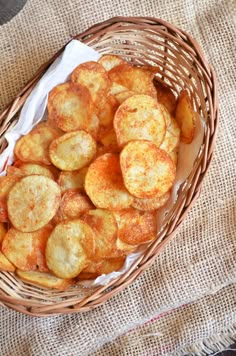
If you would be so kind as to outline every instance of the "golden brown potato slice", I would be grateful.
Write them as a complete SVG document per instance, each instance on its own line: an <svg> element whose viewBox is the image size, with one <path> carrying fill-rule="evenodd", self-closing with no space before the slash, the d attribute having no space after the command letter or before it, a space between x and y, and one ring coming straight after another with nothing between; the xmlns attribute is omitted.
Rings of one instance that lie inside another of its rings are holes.
<svg viewBox="0 0 236 356"><path fill-rule="evenodd" d="M159 80L155 79L154 80L154 84L156 89L157 99L159 103L163 104L171 115L173 115L175 111L176 107L176 98L172 91L171 90L168 85L165 85L157 81Z"/></svg>
<svg viewBox="0 0 236 356"><path fill-rule="evenodd" d="M105 98L109 91L111 84L108 74L102 65L96 62L92 62L81 63L72 73L71 78L72 82L80 84L88 88L91 94L95 106L100 106L101 102Z"/></svg>
<svg viewBox="0 0 236 356"><path fill-rule="evenodd" d="M180 139L180 130L178 125L175 119L171 116L170 120L170 124L167 128L165 137L160 147L162 149L168 153L172 152L176 147L178 147Z"/></svg>
<svg viewBox="0 0 236 356"><path fill-rule="evenodd" d="M136 245L148 242L156 238L157 230L157 221L155 212L142 212L135 209L129 208L131 209L127 209L114 212L115 217L118 225L118 238L128 244L132 245Z"/></svg>
<svg viewBox="0 0 236 356"><path fill-rule="evenodd" d="M176 166L177 166L178 160L178 148L174 149L170 154L169 152L169 155L173 161Z"/></svg>
<svg viewBox="0 0 236 356"><path fill-rule="evenodd" d="M116 96L110 95L107 96L106 101L105 103L100 106L97 112L98 117L100 126L109 127L111 126L114 118L115 113L119 105L119 103L115 97Z"/></svg>
<svg viewBox="0 0 236 356"><path fill-rule="evenodd" d="M121 64L127 63L120 57L115 55L103 55L98 61L104 68L108 73L112 68L113 68Z"/></svg>
<svg viewBox="0 0 236 356"><path fill-rule="evenodd" d="M2 176L4 177L0 177L0 222L8 222L7 200L10 190L12 189L15 184L15 183L19 181L20 177L14 176Z"/></svg>
<svg viewBox="0 0 236 356"><path fill-rule="evenodd" d="M49 273L45 273L34 271L21 271L20 269L16 269L16 274L23 280L27 282L51 289L64 290L68 289L70 286L74 285L74 281L71 279L65 279L59 278Z"/></svg>
<svg viewBox="0 0 236 356"><path fill-rule="evenodd" d="M99 208L111 209L121 209L129 207L132 203L133 197L129 194L124 185L119 162L119 156L115 154L107 153L102 156L98 157L90 166L87 173L85 180L85 189L88 195L95 206Z"/></svg>
<svg viewBox="0 0 236 356"><path fill-rule="evenodd" d="M52 225L48 225L40 229L31 233L21 232L13 228L9 229L3 240L2 247L2 251L5 256L18 268L25 271L30 270L32 271L37 270L45 272L48 270L45 259L45 249L47 240L52 230Z"/></svg>
<svg viewBox="0 0 236 356"><path fill-rule="evenodd" d="M36 162L48 165L52 164L51 163L48 150L50 145L53 140L60 136L57 130L45 124L44 125L40 125L36 127L26 135L20 138L17 142L14 151L16 155L21 161L26 162Z"/></svg>
<svg viewBox="0 0 236 356"><path fill-rule="evenodd" d="M93 259L99 259L109 257L116 243L117 231L117 226L116 221L111 211L99 209L88 211L82 218L94 231L96 237L95 240L95 254Z"/></svg>
<svg viewBox="0 0 236 356"><path fill-rule="evenodd" d="M118 251L121 252L126 255L136 251L135 250L137 249L138 245L131 245L127 243L126 243L119 238L117 238L116 246Z"/></svg>
<svg viewBox="0 0 236 356"><path fill-rule="evenodd" d="M134 140L146 140L155 143L156 146L159 147L164 139L166 132L166 122L162 110L157 103L152 97L145 95L136 95L127 99L124 103L120 105L115 115L114 122L114 127L117 137L118 144L122 147L127 143Z"/></svg>
<svg viewBox="0 0 236 356"><path fill-rule="evenodd" d="M129 90L133 91L139 94L145 94L150 96L156 99L156 90L154 86L153 81L154 74L140 67L136 67L126 63L115 67L109 71L109 77L111 81L123 86Z"/></svg>
<svg viewBox="0 0 236 356"><path fill-rule="evenodd" d="M125 90L127 91L123 91L115 95L116 99L118 100L119 104L121 104L127 99L137 94L136 92L129 90Z"/></svg>
<svg viewBox="0 0 236 356"><path fill-rule="evenodd" d="M13 272L15 271L15 266L6 258L4 254L0 251L0 271L4 271Z"/></svg>
<svg viewBox="0 0 236 356"><path fill-rule="evenodd" d="M195 113L192 106L190 99L186 90L182 90L179 96L177 103L176 111L175 116L177 122L180 128L181 134L180 140L185 143L188 144L192 142L194 136L195 128Z"/></svg>
<svg viewBox="0 0 236 356"><path fill-rule="evenodd" d="M86 212L94 208L93 204L91 202L85 193L82 193L77 191L71 190L67 190L63 196L61 203L60 209L63 216L73 219L73 218L77 218Z"/></svg>
<svg viewBox="0 0 236 356"><path fill-rule="evenodd" d="M7 175L10 176L14 175L15 176L22 177L32 175L42 175L47 177L51 179L54 179L54 175L53 174L49 168L38 164L28 163L23 163L23 164L19 166L19 168L13 166L9 166L7 169Z"/></svg>
<svg viewBox="0 0 236 356"><path fill-rule="evenodd" d="M84 167L79 170L73 171L62 171L59 176L58 180L58 184L60 185L62 193L70 189L79 189L83 190L84 189L85 177L87 173L88 167Z"/></svg>
<svg viewBox="0 0 236 356"><path fill-rule="evenodd" d="M120 149L118 145L117 140L116 134L113 128L111 128L102 135L101 134L100 141L104 147L105 147L109 150L110 148L110 152L115 153L121 152L120 151Z"/></svg>
<svg viewBox="0 0 236 356"><path fill-rule="evenodd" d="M72 171L80 169L84 167L91 162L96 153L96 142L91 135L84 131L80 130L65 134L52 142L49 149L49 153L51 161L56 167L62 170Z"/></svg>
<svg viewBox="0 0 236 356"><path fill-rule="evenodd" d="M9 218L13 226L17 229L24 232L31 232L39 229L48 223L54 216L60 204L60 194L61 196L60 187L54 181L44 176L33 175L22 178L19 182L17 182L11 190L8 197L7 205Z"/></svg>
<svg viewBox="0 0 236 356"><path fill-rule="evenodd" d="M69 221L66 221L59 224L55 227L47 242L46 251L46 261L49 268L55 275L61 278L75 278L88 264L88 259L94 255L94 235L93 231L88 224L80 220L73 220Z"/></svg>
<svg viewBox="0 0 236 356"><path fill-rule="evenodd" d="M1 243L7 231L3 223L1 221L0 224L0 245L1 247Z"/></svg>
<svg viewBox="0 0 236 356"><path fill-rule="evenodd" d="M123 266L125 260L123 256L118 258L114 258L98 261L100 262L90 262L90 264L77 276L78 280L83 280L94 279L100 275L104 274L108 274L112 272L120 270Z"/></svg>
<svg viewBox="0 0 236 356"><path fill-rule="evenodd" d="M170 196L170 191L167 192L161 196L159 196L151 198L144 198L142 199L138 198L134 198L134 200L132 204L132 206L136 209L144 211L151 211L156 210L165 205Z"/></svg>
<svg viewBox="0 0 236 356"><path fill-rule="evenodd" d="M120 162L124 183L127 189L134 197L141 198L151 198L155 196L160 196L166 193L171 187L175 178L176 168L172 160L166 152L156 147L156 145L147 141L134 141L127 144L122 151L120 155Z"/></svg>
<svg viewBox="0 0 236 356"><path fill-rule="evenodd" d="M59 127L62 131L68 132L76 130L84 130L90 132L92 123L92 118L94 107L91 95L88 89L84 86L74 83L65 83L57 86L50 92L48 100L48 108L49 122L53 123Z"/></svg>

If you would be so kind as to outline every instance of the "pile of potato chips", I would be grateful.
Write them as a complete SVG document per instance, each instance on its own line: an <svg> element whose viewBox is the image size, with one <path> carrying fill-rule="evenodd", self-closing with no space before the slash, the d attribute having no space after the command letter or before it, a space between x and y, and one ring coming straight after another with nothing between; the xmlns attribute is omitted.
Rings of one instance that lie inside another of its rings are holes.
<svg viewBox="0 0 236 356"><path fill-rule="evenodd" d="M136 250L139 245L154 240L157 234L157 219L158 209L168 201L175 178L179 142L192 143L195 127L195 114L186 90L182 91L177 99L169 87L158 81L156 74L159 70L155 67L136 67L117 56L105 55L97 62L87 62L80 65L72 72L70 81L55 87L50 93L48 99L48 120L40 123L26 135L19 139L15 147L15 160L13 165L7 168L7 176L0 178L0 270L13 272L26 281L49 288L64 289L80 280L93 279L102 274L106 274L121 268L127 255Z"/></svg>

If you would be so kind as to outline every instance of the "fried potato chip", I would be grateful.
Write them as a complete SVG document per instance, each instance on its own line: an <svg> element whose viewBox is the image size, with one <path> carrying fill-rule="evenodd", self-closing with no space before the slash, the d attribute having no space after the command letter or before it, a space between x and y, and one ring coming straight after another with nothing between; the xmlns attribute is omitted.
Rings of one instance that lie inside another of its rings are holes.
<svg viewBox="0 0 236 356"><path fill-rule="evenodd" d="M65 134L52 142L49 149L49 153L51 161L55 166L62 170L72 171L77 170L85 166L90 163L96 153L96 142L88 132L82 131L76 131L69 133Z"/></svg>
<svg viewBox="0 0 236 356"><path fill-rule="evenodd" d="M57 86L49 93L48 104L48 108L49 122L51 122L58 126L62 131L68 132L76 130L84 130L89 131L92 121L92 116L94 109L91 95L89 91L85 86L74 83L65 83Z"/></svg>
<svg viewBox="0 0 236 356"><path fill-rule="evenodd" d="M61 193L60 188L54 181L44 176L33 175L22 178L19 182L15 183L8 196L7 206L9 218L13 226L17 229L24 232L31 232L39 229L48 223L54 216L59 206Z"/></svg>
<svg viewBox="0 0 236 356"><path fill-rule="evenodd" d="M173 115L175 111L176 107L176 98L172 91L171 90L168 85L165 85L157 81L159 80L155 79L154 80L154 84L156 89L157 99L159 103L163 104L171 115Z"/></svg>
<svg viewBox="0 0 236 356"><path fill-rule="evenodd" d="M163 140L165 136L166 130L166 124L161 107L159 107L156 101L152 97L145 95L135 95L126 100L118 109L115 115L114 122L114 127L117 137L118 144L123 147L127 142L135 140L145 140L153 142L158 148Z"/></svg>
<svg viewBox="0 0 236 356"><path fill-rule="evenodd" d="M55 227L47 242L46 251L46 261L49 268L55 275L61 278L75 278L88 264L88 260L94 253L94 235L93 231L88 224L80 220L73 220L69 221L66 221L59 224Z"/></svg>
<svg viewBox="0 0 236 356"><path fill-rule="evenodd" d="M115 82L112 82L111 85L110 90L110 94L115 96L120 93L126 91L128 91L128 87L127 89L126 87Z"/></svg>
<svg viewBox="0 0 236 356"><path fill-rule="evenodd" d="M180 139L180 130L178 125L176 121L172 116L170 119L170 124L167 128L165 137L160 147L162 149L168 153L172 152L176 147L178 147Z"/></svg>
<svg viewBox="0 0 236 356"><path fill-rule="evenodd" d="M127 189L134 197L141 198L151 198L155 196L160 196L167 192L171 187L175 178L176 168L172 160L166 152L156 147L156 145L147 141L134 141L127 144L122 151L120 155L120 162L124 183Z"/></svg>
<svg viewBox="0 0 236 356"><path fill-rule="evenodd" d="M7 175L10 176L15 175L13 176L22 177L32 175L42 175L47 177L53 180L54 179L54 175L53 174L49 168L38 164L28 163L23 163L19 168L11 166L8 166L7 171Z"/></svg>
<svg viewBox="0 0 236 356"><path fill-rule="evenodd" d="M176 166L177 166L178 160L178 148L174 149L170 154L169 152L169 155L173 161Z"/></svg>
<svg viewBox="0 0 236 356"><path fill-rule="evenodd" d="M148 242L156 238L157 230L157 221L155 212L143 212L131 208L126 210L115 211L114 213L118 226L118 238L128 244L132 245L136 245Z"/></svg>
<svg viewBox="0 0 236 356"><path fill-rule="evenodd" d="M14 151L16 155L21 161L26 162L36 162L48 165L52 164L51 163L48 150L50 145L52 141L60 136L57 130L49 126L44 124L36 127L26 135L20 138L16 143Z"/></svg>
<svg viewBox="0 0 236 356"><path fill-rule="evenodd" d="M1 221L0 224L0 245L1 247L1 243L7 231L3 223Z"/></svg>
<svg viewBox="0 0 236 356"><path fill-rule="evenodd" d="M107 127L108 126L110 127L112 124L114 117L116 111L119 105L119 103L115 97L116 96L110 95L107 96L106 101L105 103L100 106L98 111L97 113L99 121L99 125Z"/></svg>
<svg viewBox="0 0 236 356"><path fill-rule="evenodd" d="M126 243L119 238L117 238L116 246L118 251L121 252L126 255L131 253L135 251L137 249L138 245L131 245L127 243Z"/></svg>
<svg viewBox="0 0 236 356"><path fill-rule="evenodd" d="M4 271L13 272L15 271L15 266L6 258L4 254L0 251L0 271Z"/></svg>
<svg viewBox="0 0 236 356"><path fill-rule="evenodd" d="M10 228L4 238L2 244L2 252L7 258L11 262L18 268L25 271L30 270L32 271L37 270L44 272L48 271L45 259L45 249L47 240L53 228L50 224L36 231L28 233L29 232L21 232L13 228Z"/></svg>
<svg viewBox="0 0 236 356"><path fill-rule="evenodd" d="M138 94L136 93L135 92L130 90L125 90L127 91L123 91L115 95L116 99L118 100L119 104L121 104L127 99L133 96L134 95Z"/></svg>
<svg viewBox="0 0 236 356"><path fill-rule="evenodd" d="M81 280L94 279L100 275L107 274L111 273L112 272L120 270L123 266L125 260L123 256L119 258L114 258L110 259L102 260L98 262L90 262L90 264L77 276L78 280Z"/></svg>
<svg viewBox="0 0 236 356"><path fill-rule="evenodd" d="M123 86L129 90L133 91L139 94L145 94L150 96L156 99L156 90L153 81L154 74L140 67L136 67L126 63L117 66L110 70L108 74L111 81Z"/></svg>
<svg viewBox="0 0 236 356"><path fill-rule="evenodd" d="M3 176L1 177L0 178L0 222L8 222L7 200L10 190L12 189L15 184L15 183L19 181L20 177L14 176Z"/></svg>
<svg viewBox="0 0 236 356"><path fill-rule="evenodd" d="M136 209L144 211L151 211L156 210L165 205L168 200L170 196L170 191L169 191L160 196L159 196L151 198L145 198L141 199L139 198L135 198L132 204L132 206Z"/></svg>
<svg viewBox="0 0 236 356"><path fill-rule="evenodd" d="M119 156L115 154L108 153L99 157L89 166L87 174L85 180L85 189L88 195L95 206L99 208L111 209L121 209L129 207L132 203L133 197L129 194L124 185L119 162Z"/></svg>
<svg viewBox="0 0 236 356"><path fill-rule="evenodd" d="M85 167L78 170L72 171L62 171L59 176L58 180L58 184L60 185L62 193L70 189L78 189L82 190L84 189L85 177L87 173L88 167Z"/></svg>
<svg viewBox="0 0 236 356"><path fill-rule="evenodd" d="M60 208L62 215L66 217L67 218L72 218L70 219L76 218L95 207L93 205L87 196L83 193L77 191L71 190L67 190L63 196L62 199Z"/></svg>
<svg viewBox="0 0 236 356"><path fill-rule="evenodd" d="M76 67L72 73L71 78L72 82L80 84L88 88L91 94L93 101L96 106L100 106L101 100L108 94L111 84L108 74L104 68L100 63L94 62L89 62L83 63Z"/></svg>
<svg viewBox="0 0 236 356"><path fill-rule="evenodd" d="M20 269L16 269L16 274L23 280L30 283L38 285L43 287L60 290L65 290L69 288L70 286L74 285L74 281L71 279L65 279L59 278L49 273L45 273L34 271L21 271Z"/></svg>
<svg viewBox="0 0 236 356"><path fill-rule="evenodd" d="M180 128L181 134L180 140L185 143L188 144L192 142L194 136L195 128L195 113L192 106L190 99L186 90L182 90L179 96L177 103L176 111L175 116L177 122Z"/></svg>
<svg viewBox="0 0 236 356"><path fill-rule="evenodd" d="M94 231L95 235L95 254L93 259L98 259L108 257L112 251L114 247L116 242L117 232L117 226L116 221L111 211L99 209L94 209L96 210L91 210L85 214L82 218Z"/></svg>
<svg viewBox="0 0 236 356"><path fill-rule="evenodd" d="M115 55L103 55L98 61L104 68L108 73L112 68L113 68L121 64L127 63L120 57Z"/></svg>

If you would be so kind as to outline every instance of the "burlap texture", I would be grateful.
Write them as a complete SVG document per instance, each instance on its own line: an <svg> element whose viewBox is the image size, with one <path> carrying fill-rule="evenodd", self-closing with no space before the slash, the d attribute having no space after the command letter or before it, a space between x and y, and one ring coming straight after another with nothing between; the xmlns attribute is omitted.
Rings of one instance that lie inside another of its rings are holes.
<svg viewBox="0 0 236 356"><path fill-rule="evenodd" d="M208 59L214 66L218 75L220 98L220 127L214 159L204 183L201 196L187 217L178 234L149 270L131 286L99 308L86 314L44 319L32 318L1 308L0 345L0 355L87 355L118 336L159 314L211 294L236 281L235 250L235 231L236 219L235 202L236 198L235 189L235 134L236 91L235 84L235 62L236 38L235 22L236 10L234 0L230 1L204 0L195 2L191 0L139 1L112 1L40 0L29 0L22 11L10 22L0 28L0 51L1 55L0 68L0 86L1 92L0 107L4 106L33 74L39 65L44 62L70 38L70 34L76 34L93 24L113 16L153 16L162 18L186 30L199 41ZM183 346L201 338L206 340L214 331L210 318L202 318L197 314L191 321L191 339L187 333L177 342ZM227 319L227 326L222 320L225 309L230 316L233 311L233 301L229 297L230 290L224 289L222 300L226 309L221 306L211 306L215 312L215 322L220 330L232 327L232 318ZM169 338L178 334L179 325L185 325L186 319L180 308L177 319L178 323L169 330ZM160 350L165 347L166 339L159 337ZM174 346L168 348L168 353L175 352ZM139 354L145 354L145 343ZM103 354L109 354L109 350L104 349ZM136 354L132 348L129 354ZM128 354L123 350L119 354ZM210 308L206 301L205 308ZM197 330L202 330L199 336Z"/></svg>

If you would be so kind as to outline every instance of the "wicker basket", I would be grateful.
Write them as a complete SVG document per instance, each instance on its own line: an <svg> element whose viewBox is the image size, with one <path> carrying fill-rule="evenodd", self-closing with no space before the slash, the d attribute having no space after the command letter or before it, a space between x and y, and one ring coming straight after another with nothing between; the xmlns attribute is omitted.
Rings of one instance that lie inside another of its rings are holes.
<svg viewBox="0 0 236 356"><path fill-rule="evenodd" d="M61 292L40 288L23 282L11 273L4 272L0 273L0 301L3 305L26 314L37 316L44 316L88 311L100 305L130 284L151 265L177 231L200 192L202 182L211 161L218 123L218 104L216 78L211 66L207 62L197 42L183 31L161 20L153 18L117 17L96 25L75 37L103 54L110 53L121 55L135 64L148 64L160 66L160 71L157 75L160 81L167 83L176 94L184 87L188 90L195 110L206 120L206 128L202 150L194 164L194 168L188 179L179 191L177 202L165 222L164 228L159 234L157 239L151 243L145 252L124 275L111 281L107 286L88 289L77 286L67 291ZM19 112L35 85L51 64L60 54L64 49L63 47L50 61L43 65L14 100L4 111L0 116L1 123L0 140L1 152L6 146L4 135L17 121Z"/></svg>

